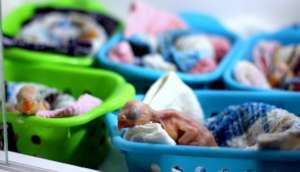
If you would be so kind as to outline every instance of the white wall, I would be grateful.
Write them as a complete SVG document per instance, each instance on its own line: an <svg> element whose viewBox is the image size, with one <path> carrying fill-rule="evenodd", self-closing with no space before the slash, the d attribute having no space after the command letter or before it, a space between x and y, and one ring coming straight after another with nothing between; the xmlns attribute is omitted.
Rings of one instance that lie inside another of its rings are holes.
<svg viewBox="0 0 300 172"><path fill-rule="evenodd" d="M252 0L250 1L240 0L173 0L143 0L149 3L160 8L175 12L185 10L190 10L204 12L216 17L222 21L226 25L235 31L242 34L247 35L259 31L270 31L290 24L296 22L300 22L300 0ZM106 5L109 10L121 19L125 20L127 15L127 10L131 0L99 0ZM6 13L14 7L23 2L35 1L40 2L45 0L2 0L4 13Z"/></svg>
<svg viewBox="0 0 300 172"><path fill-rule="evenodd" d="M157 7L175 12L177 11L188 10L198 11L209 14L216 17L220 20L226 25L237 32L242 34L247 35L257 31L269 31L277 29L288 25L295 22L300 22L300 0L251 0L249 1L241 0L175 0L143 0ZM129 0L102 0L112 12L124 19L126 16L126 10L124 10L128 5L131 1Z"/></svg>

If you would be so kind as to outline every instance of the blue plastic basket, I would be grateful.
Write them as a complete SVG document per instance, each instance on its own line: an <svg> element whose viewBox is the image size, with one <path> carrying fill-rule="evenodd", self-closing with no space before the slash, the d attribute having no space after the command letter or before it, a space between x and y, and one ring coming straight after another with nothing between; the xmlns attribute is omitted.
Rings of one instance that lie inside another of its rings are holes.
<svg viewBox="0 0 300 172"><path fill-rule="evenodd" d="M294 31L300 31L300 23L297 23L293 24L287 27L280 30L279 32Z"/></svg>
<svg viewBox="0 0 300 172"><path fill-rule="evenodd" d="M113 47L122 39L123 35L120 33L113 36L109 42L98 52L96 60L101 67L110 69L115 71L119 73L125 77L129 81L135 85L138 92L143 92L147 90L151 84L164 74L165 72L157 70L144 68L137 66L117 63L110 60L107 55L110 49ZM225 28L215 19L209 16L201 14L190 12L183 12L178 15L184 19L187 24L194 30L209 33L220 35L224 36L229 39L232 45L234 45L238 41L238 37L234 34ZM210 73L204 74L192 75L178 72L178 74L183 81L189 85L195 88L200 88L207 87L211 83L221 78L223 72L227 66L231 59L233 55L230 51L224 58L218 66L217 69ZM232 46L232 50L239 48L235 46Z"/></svg>
<svg viewBox="0 0 300 172"><path fill-rule="evenodd" d="M300 151L272 151L268 150L262 151L245 149L231 148L226 148L222 147L218 148L205 147L183 146L174 146L159 144L140 143L127 141L120 136L120 133L117 128L117 114L111 113L105 117L105 121L109 130L111 136L111 140L114 146L124 154L126 159L128 168L130 172L145 172L150 171L151 166L155 165L160 167L162 172L170 172L173 167L177 166L185 172L270 172L275 172L300 171ZM238 104L251 101L258 101L272 104L285 109L296 114L300 114L300 110L297 106L300 99L300 95L293 94L283 95L279 93L275 93L267 92L263 94L256 92L241 92L219 91L198 91L196 93L198 98L201 103L206 117L208 117L216 112L220 112L229 105Z"/></svg>
<svg viewBox="0 0 300 172"><path fill-rule="evenodd" d="M257 88L245 85L238 82L234 77L234 76L233 72L236 64L241 60L245 60L252 61L253 63L252 54L253 50L255 46L259 41L264 40L274 40L278 41L284 45L294 43L300 43L300 29L298 30L294 28L290 27L289 27L274 33L266 34L260 34L252 37L248 40L243 42L244 43L238 43L240 44L239 49L235 49L233 53L233 60L229 65L223 76L224 81L227 88L237 90L259 91L281 92L286 94L289 93L297 93L293 91L292 91L276 89L269 89Z"/></svg>

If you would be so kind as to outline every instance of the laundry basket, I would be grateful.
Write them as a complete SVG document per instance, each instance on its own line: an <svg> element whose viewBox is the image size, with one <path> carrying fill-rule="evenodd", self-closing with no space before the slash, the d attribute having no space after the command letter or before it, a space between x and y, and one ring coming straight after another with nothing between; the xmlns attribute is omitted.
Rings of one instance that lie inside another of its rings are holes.
<svg viewBox="0 0 300 172"><path fill-rule="evenodd" d="M209 147L181 146L174 146L159 144L154 144L131 142L124 139L120 136L120 132L117 127L117 114L111 113L105 117L105 121L109 129L113 145L122 152L125 156L128 168L130 172L149 172L151 168L160 169L161 172L171 172L172 168L180 169L184 172L275 172L300 171L300 151L261 151L248 149L230 148L221 147L217 148ZM275 93L267 92L263 94L256 92L246 92L238 91L234 92L226 91L198 91L196 94L202 106L206 117L221 111L230 105L239 104L252 101L269 103L285 109L296 114L300 114L299 104L300 96L295 94L283 95L279 93Z"/></svg>
<svg viewBox="0 0 300 172"><path fill-rule="evenodd" d="M165 72L157 70L126 64L122 64L111 61L108 57L108 53L110 49L116 45L122 38L123 36L120 32L112 37L110 41L99 51L97 55L96 60L99 66L110 69L119 73L123 76L136 87L137 91L142 93L146 92L151 84L159 78L164 75ZM215 19L209 16L197 13L191 12L183 12L178 14L189 26L192 29L196 31L214 34L224 36L228 39L232 45L232 49L239 49L234 45L238 42L238 38L236 35L229 31L220 23ZM219 64L217 68L212 72L204 74L194 74L194 75L178 72L179 77L186 83L191 86L195 88L206 88L210 87L212 83L218 81L221 77L228 64L231 60L232 55L231 50L223 59Z"/></svg>
<svg viewBox="0 0 300 172"><path fill-rule="evenodd" d="M238 82L234 77L234 76L233 72L236 65L240 60L247 60L253 62L252 55L253 50L257 43L262 40L273 40L278 41L284 45L294 43L300 43L300 29L298 30L294 28L290 27L280 31L272 33L266 34L260 34L252 37L248 40L243 42L244 43L240 43L240 49L235 49L233 53L233 60L229 65L224 73L223 77L226 87L230 89L238 90L259 91L264 91L281 92L282 94L295 93L294 91L283 90L277 89L267 89L251 87Z"/></svg>
<svg viewBox="0 0 300 172"><path fill-rule="evenodd" d="M59 118L45 118L36 116L20 115L12 113L7 113L8 122L12 127L14 138L8 139L15 139L18 152L49 159L93 168L97 167L105 157L109 149L107 138L107 134L103 119L105 114L119 108L127 101L135 95L134 87L129 84L120 76L112 72L104 70L99 70L76 67L61 67L42 65L30 65L23 63L19 63L11 61L5 61L5 80L19 82L19 81L40 83L60 90L71 94L76 97L80 96L83 93L88 93L100 98L104 101L101 105L86 113L78 116Z"/></svg>
<svg viewBox="0 0 300 172"><path fill-rule="evenodd" d="M68 9L81 10L89 12L95 12L110 17L115 21L117 25L113 33L121 28L121 23L113 18L107 11L101 3L95 0L88 0L84 1L78 0L50 0L50 1L37 4L33 4L27 3L19 7L6 16L3 21L3 33L8 36L15 37L22 27L24 23L28 22L35 14L35 10L40 9L48 8L61 9ZM16 47L8 47L4 49L4 53L5 57L15 60L20 60L29 62L34 63L46 63L65 64L83 66L90 66L95 61L93 57L77 56L70 56L65 54L61 54L53 52L45 52Z"/></svg>

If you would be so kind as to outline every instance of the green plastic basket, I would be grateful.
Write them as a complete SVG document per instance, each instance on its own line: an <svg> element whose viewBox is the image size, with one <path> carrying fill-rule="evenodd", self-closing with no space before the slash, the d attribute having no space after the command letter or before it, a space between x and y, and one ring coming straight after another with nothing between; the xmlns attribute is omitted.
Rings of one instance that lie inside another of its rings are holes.
<svg viewBox="0 0 300 172"><path fill-rule="evenodd" d="M59 8L77 9L82 10L96 12L110 16L113 18L98 1L92 0L56 0L36 5L38 4L26 4L16 9L4 18L3 23L3 30L4 34L14 37L21 29L24 22L29 20L35 13L35 9L48 7ZM21 48L13 47L3 49L5 57L15 60L20 60L30 62L66 64L84 66L91 66L94 62L94 58L87 57L81 56L70 56L62 54L37 51ZM122 28L122 24L119 22L117 27L115 31L116 31Z"/></svg>
<svg viewBox="0 0 300 172"><path fill-rule="evenodd" d="M77 97L83 93L87 92L103 100L103 104L89 112L75 117L55 118L44 118L36 116L28 116L11 113L7 113L8 123L11 124L14 135L16 139L16 147L19 152L49 159L78 165L92 168L96 168L105 157L108 152L109 147L105 125L103 121L103 116L108 112L114 111L122 106L130 99L134 97L135 93L134 87L126 82L121 76L110 71L68 66L68 67L40 65L29 65L25 63L10 61L5 61L5 79L9 81L24 81L40 83L56 88L62 91L66 91Z"/></svg>

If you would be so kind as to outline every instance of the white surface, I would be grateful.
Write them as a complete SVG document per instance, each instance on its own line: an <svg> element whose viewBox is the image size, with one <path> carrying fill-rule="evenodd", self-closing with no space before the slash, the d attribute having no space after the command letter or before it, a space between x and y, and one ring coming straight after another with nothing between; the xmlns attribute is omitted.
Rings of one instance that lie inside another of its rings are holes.
<svg viewBox="0 0 300 172"><path fill-rule="evenodd" d="M99 168L99 170L102 170L104 172L128 172L124 156L122 153L117 150L113 148L112 148L107 158Z"/></svg>
<svg viewBox="0 0 300 172"><path fill-rule="evenodd" d="M36 168L47 169L51 169L51 171L62 172L97 172L97 171L89 169L79 167L72 165L62 163L48 160L40 158L30 156L17 153L13 152L9 152L9 160L12 164L15 162L23 164L25 164L36 167ZM3 151L0 151L0 157L5 155Z"/></svg>
<svg viewBox="0 0 300 172"><path fill-rule="evenodd" d="M197 11L211 15L217 18L221 21L228 27L234 31L242 35L246 36L256 32L265 31L272 31L291 24L295 22L300 22L300 9L299 11L300 4L300 0L254 0L250 1L238 0L227 0L225 1L215 0L145 0L144 1L162 9L166 9L175 12L185 10ZM125 10L128 6L131 0L102 0L103 3L117 16L125 20L127 15L127 10Z"/></svg>
<svg viewBox="0 0 300 172"><path fill-rule="evenodd" d="M247 36L259 32L273 31L296 22L300 22L300 0L254 0L250 1L238 0L225 0L227 1L214 0L142 0L159 8L175 12L186 10L198 11L204 13L211 15L217 18L229 28L242 36ZM126 20L129 5L132 0L99 0L109 9L112 14L123 20ZM43 0L2 0L4 8L3 9L5 15L12 9L22 3L27 2L46 2Z"/></svg>

